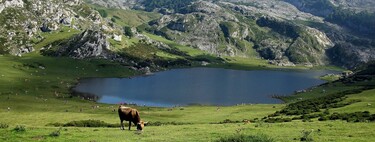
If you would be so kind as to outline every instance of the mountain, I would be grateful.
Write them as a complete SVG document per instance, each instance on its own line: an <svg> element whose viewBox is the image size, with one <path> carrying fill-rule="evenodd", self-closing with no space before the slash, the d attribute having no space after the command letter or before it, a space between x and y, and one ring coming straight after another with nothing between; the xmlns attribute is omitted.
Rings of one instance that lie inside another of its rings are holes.
<svg viewBox="0 0 375 142"><path fill-rule="evenodd" d="M34 51L37 44L43 41L43 36L49 36L45 33L68 30L76 30L87 33L87 29L95 31L89 33L103 34L104 38L100 38L106 41L108 48L103 48L116 55L122 55L128 49L118 50L130 46L129 42L134 42L133 38L139 41L145 41L159 51L179 58L191 59L173 46L177 44L186 47L201 50L214 56L223 57L228 56L250 58L260 58L265 59L274 64L286 66L292 66L296 64L309 66L322 65L336 65L354 69L359 64L374 60L375 32L374 10L375 2L368 0L353 1L349 0L265 0L261 1L253 0L90 0L82 1L78 0L48 1L8 0L0 4L0 23L4 25L1 31L0 42L1 40L0 50L2 54L8 53L16 55ZM50 48L55 53L45 52L49 55L56 55L63 56L67 53L72 53L68 47L73 46L78 50L82 46L87 47L85 43L74 45L77 37L73 37L69 42L59 42L59 44L50 44L62 49ZM148 34L160 36L176 43L172 44L154 38L150 38ZM103 47L97 42L86 40L96 44L91 47ZM27 18L23 15L32 15ZM126 28L128 32L124 32ZM126 56L122 58L130 58Z"/></svg>
<svg viewBox="0 0 375 142"><path fill-rule="evenodd" d="M1 53L8 53L21 56L21 55L35 50L33 46L38 43L42 42L49 34L47 33L61 32L61 33L65 31L70 32L74 30L84 30L88 28L94 28L100 29L108 33L115 33L117 29L115 26L111 26L108 21L107 21L101 17L99 12L94 10L79 0L48 1L40 0L28 1L30 0L7 0L0 4L0 22L3 26L0 30L0 36L1 42L0 49Z"/></svg>

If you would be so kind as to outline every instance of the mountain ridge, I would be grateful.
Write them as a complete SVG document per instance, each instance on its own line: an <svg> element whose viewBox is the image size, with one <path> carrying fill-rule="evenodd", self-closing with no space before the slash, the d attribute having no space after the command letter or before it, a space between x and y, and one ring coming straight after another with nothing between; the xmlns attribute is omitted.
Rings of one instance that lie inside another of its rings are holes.
<svg viewBox="0 0 375 142"><path fill-rule="evenodd" d="M35 51L33 45L43 40L41 33L47 33L57 31L66 27L82 31L89 29L96 29L104 32L110 41L116 39L110 43L111 49L117 49L115 42L120 42L124 44L122 40L124 25L119 25L115 20L132 20L130 19L119 19L113 15L107 17L107 13L89 5L94 4L100 7L129 10L148 11L161 14L162 16L135 28L134 32L146 32L158 35L185 46L202 50L219 57L225 56L266 59L273 63L280 63L293 66L297 64L309 66L319 66L332 64L349 68L353 68L357 65L373 60L375 51L371 50L374 45L374 40L370 37L363 36L373 32L371 26L366 26L374 21L358 20L360 29L366 31L359 34L353 31L354 25L347 22L342 22L343 16L339 12L349 13L349 20L373 15L371 7L361 5L367 0L355 2L344 0L339 1L323 0L306 1L286 0L282 1L270 0L261 1L249 0L225 0L207 1L203 0L177 1L173 2L169 0L156 1L152 0L99 0L95 1L65 0L61 2L47 2L37 1L39 9L30 1L11 0L0 3L0 16L9 17L0 22L6 24L15 23L12 28L2 29L3 33L0 38L2 43L1 51L2 55L7 53L18 55ZM10 11L19 9L19 16L28 13L32 15L36 13L42 15L41 19L36 18L14 17L10 18ZM46 5L52 5L61 6L63 10L55 10L51 7L42 7ZM328 12L320 10L325 8ZM51 15L53 11L57 16ZM313 8L320 8L319 11ZM140 37L134 38L142 40ZM37 13L42 10L45 12ZM315 11L324 13L316 13Z"/></svg>

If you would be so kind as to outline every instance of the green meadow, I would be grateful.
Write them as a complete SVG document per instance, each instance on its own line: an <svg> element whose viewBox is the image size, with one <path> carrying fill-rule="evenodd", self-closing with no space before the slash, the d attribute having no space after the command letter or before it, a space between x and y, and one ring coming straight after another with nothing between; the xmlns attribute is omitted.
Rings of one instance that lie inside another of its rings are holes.
<svg viewBox="0 0 375 142"><path fill-rule="evenodd" d="M142 119L150 123L142 132L136 131L134 126L131 131L121 130L118 126L120 122L116 110L119 104L103 104L88 100L79 96L72 95L71 88L75 86L81 78L96 77L129 77L143 74L119 63L98 59L90 59L80 60L63 57L50 57L40 55L38 50L56 41L67 39L80 32L69 29L64 29L60 32L43 35L45 39L36 44L37 51L20 57L5 55L0 55L0 141L81 141L85 142L130 141L162 141L173 142L200 141L204 142L215 141L228 137L237 137L241 135L250 136L264 136L275 141L287 142L304 140L309 141L334 141L341 142L345 141L358 142L375 141L375 122L349 122L342 120L335 120L319 121L318 118L313 118L308 121L298 120L280 123L265 123L262 119L286 107L290 103L322 97L327 95L360 88L369 84L374 84L373 81L355 85L345 85L339 82L330 82L326 85L311 88L306 92L282 98L286 104L252 104L232 106L189 106L170 108L165 108L141 106L130 106L139 109ZM324 67L308 68L303 66L291 67L278 67L270 64L266 61L255 56L247 58L231 57L222 57L225 61L210 63L207 67L236 69L243 70L253 70L286 69L290 70L301 69L330 69L341 70L335 67ZM347 95L344 102L356 102L342 107L328 109L331 113L349 113L367 111L375 114L375 89L368 89L362 92ZM122 26L138 26L159 16L151 13L105 9L109 18L114 18L116 23ZM192 59L200 59L215 60L216 57L203 51L185 46L155 35L144 33L152 39L162 42L179 51L185 52ZM116 127L101 126L97 127L69 127L57 126L53 124L64 124L74 121L81 121L84 120L99 120ZM138 43L138 40L125 37L121 43L111 40L111 44L116 47L116 51ZM188 58L178 55L158 51L156 55L162 58L171 59ZM125 21L120 19L135 19L132 21ZM337 78L325 78L332 81ZM192 66L202 66L197 63Z"/></svg>
<svg viewBox="0 0 375 142"><path fill-rule="evenodd" d="M316 119L306 122L299 120L281 123L266 123L259 120L283 108L288 104L257 104L222 107L212 106L191 106L171 108L144 107L132 106L139 110L142 119L158 125L147 126L143 132L137 132L133 126L132 131L122 130L117 127L63 127L50 125L54 123L67 123L72 121L89 120L99 120L110 124L119 125L118 114L112 110L117 108L118 104L102 104L76 97L70 95L69 89L75 85L79 78L92 77L127 77L141 74L117 63L98 59L86 60L79 60L62 57L47 57L32 53L22 57L6 56L0 56L0 93L0 123L9 126L0 129L0 141L7 141L216 141L223 137L241 135L265 135L276 141L300 141L306 132L315 141L375 141L375 123L369 122L362 122L356 123L339 120L331 121L320 121ZM359 102L343 107L330 109L330 112L348 113L360 111L368 111L375 114L374 106L368 104L375 104L375 90L370 90L355 94L349 95L347 100L360 100ZM294 102L298 98L307 99L322 96L321 90L325 89L328 94L356 88L358 86L346 86L339 83L332 83L331 85L315 88L308 92L294 95L285 101ZM19 131L14 128L24 125L25 131ZM257 120L246 124L243 120ZM58 131L58 136L51 135Z"/></svg>

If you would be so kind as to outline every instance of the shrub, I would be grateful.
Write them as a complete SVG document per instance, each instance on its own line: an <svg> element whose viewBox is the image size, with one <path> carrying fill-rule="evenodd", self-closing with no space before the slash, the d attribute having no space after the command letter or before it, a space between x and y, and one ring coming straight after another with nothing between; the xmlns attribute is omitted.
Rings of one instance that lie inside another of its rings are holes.
<svg viewBox="0 0 375 142"><path fill-rule="evenodd" d="M47 124L47 126L62 127L112 127L110 128L116 127L120 127L120 124L110 124L103 121L97 120L81 120L77 121L73 121L63 124L65 123L51 123ZM126 122L125 125L127 125Z"/></svg>
<svg viewBox="0 0 375 142"><path fill-rule="evenodd" d="M274 142L273 138L271 138L265 135L248 135L239 134L235 135L226 137L223 137L216 141L217 142Z"/></svg>
<svg viewBox="0 0 375 142"><path fill-rule="evenodd" d="M352 94L356 94L361 92L365 89L364 88L360 88L358 89L350 90L328 95L321 97L305 100L292 103L288 105L283 109L281 111L277 111L273 116L277 116L281 114L290 115L304 115L321 111L321 109L325 109L326 110L322 113L326 115L330 114L328 110L330 108L337 108L342 107L358 102L358 100L354 100L347 102L341 102L343 101L347 98L346 95ZM309 117L313 117L317 118L318 116L313 115Z"/></svg>
<svg viewBox="0 0 375 142"><path fill-rule="evenodd" d="M112 16L111 21L115 23L116 22L116 18L113 17Z"/></svg>
<svg viewBox="0 0 375 142"><path fill-rule="evenodd" d="M219 124L234 123L241 123L241 121L235 121L228 119L226 119L218 123Z"/></svg>
<svg viewBox="0 0 375 142"><path fill-rule="evenodd" d="M17 132L25 132L26 130L25 126L19 125L17 125L13 130Z"/></svg>
<svg viewBox="0 0 375 142"><path fill-rule="evenodd" d="M97 120L82 120L80 121L72 121L67 123L62 126L67 127L120 127L120 125L119 124L115 125L117 124L110 124L103 121Z"/></svg>
<svg viewBox="0 0 375 142"><path fill-rule="evenodd" d="M127 26L125 26L124 29L124 35L125 35L131 38L134 37L134 33L132 31L131 27Z"/></svg>
<svg viewBox="0 0 375 142"><path fill-rule="evenodd" d="M57 130L52 132L53 133L51 133L48 135L52 137L56 137L60 136L60 134L61 128Z"/></svg>
<svg viewBox="0 0 375 142"><path fill-rule="evenodd" d="M279 123L286 122L290 122L294 119L290 118L268 118L264 120L266 123Z"/></svg>
<svg viewBox="0 0 375 142"><path fill-rule="evenodd" d="M321 117L317 120L321 121L325 121L329 119L328 117L324 116Z"/></svg>
<svg viewBox="0 0 375 142"><path fill-rule="evenodd" d="M0 123L0 129L5 129L9 127L9 125L4 123Z"/></svg>
<svg viewBox="0 0 375 142"><path fill-rule="evenodd" d="M300 133L302 133L302 137L299 139L302 141L307 141L308 142L313 141L313 139L311 135L313 131L314 130L304 130Z"/></svg>
<svg viewBox="0 0 375 142"><path fill-rule="evenodd" d="M98 10L97 10L102 17L105 18L108 16L107 10L106 12L104 9L100 9Z"/></svg>

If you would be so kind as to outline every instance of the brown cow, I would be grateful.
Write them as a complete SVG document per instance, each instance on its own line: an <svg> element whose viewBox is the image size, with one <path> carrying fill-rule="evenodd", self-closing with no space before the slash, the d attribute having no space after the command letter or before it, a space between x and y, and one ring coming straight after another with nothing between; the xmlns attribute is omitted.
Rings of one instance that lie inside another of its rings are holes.
<svg viewBox="0 0 375 142"><path fill-rule="evenodd" d="M140 118L139 112L135 109L128 107L122 106L120 105L118 109L118 113L120 118L121 124L121 129L124 130L124 126L123 122L124 120L129 121L129 131L131 127L131 122L132 122L137 126L137 130L143 130L144 127L147 122L143 122Z"/></svg>

